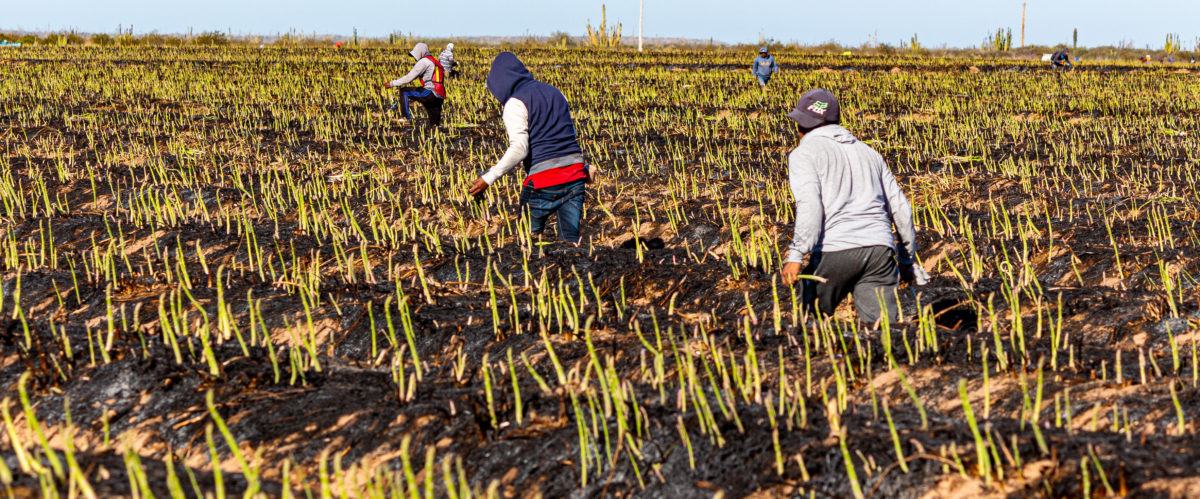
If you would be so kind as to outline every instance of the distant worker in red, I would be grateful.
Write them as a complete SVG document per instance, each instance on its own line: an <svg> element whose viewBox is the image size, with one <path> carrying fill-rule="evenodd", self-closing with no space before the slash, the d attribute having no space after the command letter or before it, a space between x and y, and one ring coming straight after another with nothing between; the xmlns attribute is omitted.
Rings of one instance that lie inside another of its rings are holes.
<svg viewBox="0 0 1200 499"><path fill-rule="evenodd" d="M442 121L441 117L443 104L446 98L445 81L445 71L440 62L432 56L427 45L423 43L417 43L410 54L416 61L412 69L404 77L385 83L385 88L402 87L415 80L420 87L407 89L401 91L401 98L403 117L404 122L411 120L410 100L421 103L427 111L429 124L433 126L439 126Z"/></svg>
<svg viewBox="0 0 1200 499"><path fill-rule="evenodd" d="M527 210L533 234L541 234L550 216L557 215L557 231L559 239L577 243L581 238L580 227L585 195L585 185L589 179L589 171L584 162L583 152L579 144L568 101L558 88L536 80L520 60L512 52L503 52L494 59L486 81L487 88L503 107L502 119L509 138L509 148L495 165L475 181L467 193L472 196L481 196L492 183L519 164L523 165L525 172L520 199L521 209Z"/></svg>

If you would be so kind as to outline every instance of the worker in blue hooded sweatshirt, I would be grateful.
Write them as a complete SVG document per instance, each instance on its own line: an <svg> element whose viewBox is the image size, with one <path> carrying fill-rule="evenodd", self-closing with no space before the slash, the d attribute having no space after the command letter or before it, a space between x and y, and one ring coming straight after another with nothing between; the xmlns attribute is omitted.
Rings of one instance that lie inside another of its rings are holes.
<svg viewBox="0 0 1200 499"><path fill-rule="evenodd" d="M520 199L521 208L529 213L532 233L541 234L551 214L557 215L557 231L560 239L571 242L580 241L580 227L586 184L589 175L577 138L567 99L557 88L536 80L514 53L504 51L494 59L486 83L487 88L503 106L502 118L509 138L508 149L497 163L475 181L468 191L471 196L481 196L490 185L518 164L522 164L525 172Z"/></svg>
<svg viewBox="0 0 1200 499"><path fill-rule="evenodd" d="M759 82L762 87L766 86L773 75L779 72L774 56L770 55L767 46L760 47L759 55L755 59L752 65L752 72Z"/></svg>

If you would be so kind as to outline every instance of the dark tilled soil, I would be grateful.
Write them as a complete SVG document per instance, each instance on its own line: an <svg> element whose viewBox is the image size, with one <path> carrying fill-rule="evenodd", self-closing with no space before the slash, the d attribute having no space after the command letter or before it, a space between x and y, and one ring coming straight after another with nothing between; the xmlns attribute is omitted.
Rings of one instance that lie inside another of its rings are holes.
<svg viewBox="0 0 1200 499"><path fill-rule="evenodd" d="M363 111L381 106L260 98L249 116L224 95L212 103L149 96L176 88L160 81L121 97L36 97L0 87L3 169L27 193L39 184L66 208L4 216L0 340L0 393L13 420L0 437L8 493L19 498L71 490L69 478L23 471L21 452L51 466L20 400L21 381L50 448L63 457L69 440L80 470L99 496L133 496L141 479L153 495L168 496L173 475L186 496L245 493L251 482L217 427L206 396L251 464L263 494L365 493L370 477L394 477L401 495L408 465L417 485L448 495L447 468L476 492L515 496L775 497L864 495L893 497L1077 497L1090 494L1190 497L1198 491L1200 396L1195 374L1199 302L1195 199L1166 185L1195 185L1181 169L1145 170L1145 162L1176 164L1193 156L1187 142L1120 148L1084 143L1071 167L1042 131L1001 132L981 125L977 137L955 136L911 101L874 102L858 134L914 144L910 150L880 147L918 208L922 259L935 280L919 290L900 289L908 313L923 305L931 320L897 325L890 335L824 337L807 330L769 263L739 263L741 242L760 236L786 245L791 216L758 194L769 184L787 190L779 158L795 141L708 123L706 115L758 113L758 104L705 103L704 116L684 114L689 103L630 104L644 110L675 113L683 132L593 125L615 119L611 96L573 96L585 143L632 153L607 160L589 192L588 243L578 247L551 241L530 247L511 235L517 209L512 185L480 205L458 194L465 164L504 147L497 117L483 112L476 128L378 127ZM285 172L302 195L335 200L323 210L334 228L364 223L371 208L386 205L391 230L414 230L395 242L314 232L294 202L274 218L248 199L268 198ZM1096 137L1093 119L1135 120L1114 110L1010 112L986 82L964 91L962 121L1007 113L1014 129L1035 119ZM763 379L759 393L717 395L713 359L744 367L752 350ZM262 61L185 60L199 75L234 77L249 88L269 87L252 73L272 74ZM215 341L209 363L198 335L180 335L177 354L165 334L174 313L191 333L219 320L221 302L239 333ZM38 62L67 81L78 72L147 71L139 61L112 55L72 65L52 56ZM601 369L615 373L642 425L624 429L596 374ZM824 82L843 91L910 88L886 75L839 73ZM619 68L584 61L578 74L552 76L585 88L648 63ZM153 195L170 195L183 213L172 221L130 220ZM1037 68L990 65L982 73L1044 91ZM1172 244L1151 245L1150 204L1171 211ZM676 150L686 161L650 170L637 144ZM1004 161L1052 165L1036 181L993 168ZM901 70L943 77L964 68L915 59ZM674 204L672 181L707 173L703 187ZM345 173L390 177L389 183L344 187L327 176ZM531 298L540 292L572 302L544 318ZM343 120L341 136L330 138L304 112ZM455 121L495 103L463 93ZM299 293L298 269L311 269L319 304ZM738 166L714 164L703 147L735 150ZM291 62L325 77L346 66L319 61ZM213 216L218 209L245 216L252 235ZM129 113L175 121L172 128L121 121ZM1180 278L1173 299L1161 291L1164 268ZM977 457L977 430L995 467L987 474ZM720 64L677 61L676 67L732 72ZM689 366L706 385L696 390L678 381ZM71 125L62 114L99 116L99 125ZM531 52L534 69L548 72L552 53ZM962 379L977 425L969 425L957 383ZM1132 144L1158 141L1157 132L1130 130ZM663 351L665 381L655 381L653 350ZM1049 330L1060 316L1065 339L1054 350ZM1014 281L1023 282L1016 312L1006 299ZM992 154L984 165L969 159L983 142ZM189 167L205 170L206 182L185 180ZM94 264L109 252L121 253L106 270ZM485 64L487 54L466 52L463 61ZM1006 212L1017 229L994 228ZM672 227L667 206L687 216ZM981 265L977 276L967 265L974 250ZM56 262L40 258L48 246L57 249ZM398 319L408 310L411 340ZM321 484L336 469L346 480ZM844 304L838 317L852 319L852 304ZM68 150L67 175L55 170ZM344 253L359 259L346 274ZM39 116L38 103L59 111ZM1100 214L1116 214L1109 230Z"/></svg>

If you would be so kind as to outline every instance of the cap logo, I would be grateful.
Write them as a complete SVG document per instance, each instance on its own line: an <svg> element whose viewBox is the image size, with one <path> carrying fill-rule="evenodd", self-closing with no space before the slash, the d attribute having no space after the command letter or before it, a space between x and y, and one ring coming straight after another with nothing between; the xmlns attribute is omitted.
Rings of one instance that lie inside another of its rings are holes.
<svg viewBox="0 0 1200 499"><path fill-rule="evenodd" d="M808 107L808 110L814 113L824 116L828 108L829 103L820 101L816 101Z"/></svg>

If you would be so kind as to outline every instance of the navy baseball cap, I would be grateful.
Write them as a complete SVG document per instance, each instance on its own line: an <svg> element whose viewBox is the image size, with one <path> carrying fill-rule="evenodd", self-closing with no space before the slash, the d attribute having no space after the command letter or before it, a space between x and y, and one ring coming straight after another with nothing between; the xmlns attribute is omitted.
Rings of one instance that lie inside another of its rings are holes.
<svg viewBox="0 0 1200 499"><path fill-rule="evenodd" d="M825 124L833 124L840 123L840 110L837 98L830 92L824 89L818 88L809 91L802 95L793 111L786 115L794 120L804 128L815 128Z"/></svg>

